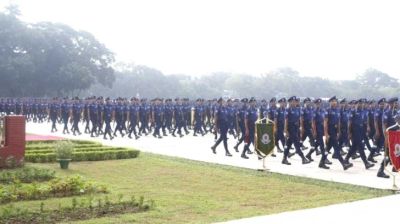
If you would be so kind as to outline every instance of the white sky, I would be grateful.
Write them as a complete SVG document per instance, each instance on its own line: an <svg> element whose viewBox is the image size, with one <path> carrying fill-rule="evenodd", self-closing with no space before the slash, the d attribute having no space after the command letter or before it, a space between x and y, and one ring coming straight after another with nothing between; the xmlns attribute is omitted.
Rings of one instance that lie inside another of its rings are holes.
<svg viewBox="0 0 400 224"><path fill-rule="evenodd" d="M140 1L128 0L13 0L18 4L23 15L22 19L29 22L48 21L65 23L76 29L89 31L115 53L117 60L147 65L158 69L167 74L176 73L183 73L191 75L200 75L218 71L250 73L256 75L281 67L288 66L299 71L301 75L328 77L332 79L351 79L371 67L381 70L400 79L400 1L378 0L374 1L336 0L329 1L319 0L278 0L272 1L240 0L144 0ZM0 0L0 9L8 4L11 0Z"/></svg>

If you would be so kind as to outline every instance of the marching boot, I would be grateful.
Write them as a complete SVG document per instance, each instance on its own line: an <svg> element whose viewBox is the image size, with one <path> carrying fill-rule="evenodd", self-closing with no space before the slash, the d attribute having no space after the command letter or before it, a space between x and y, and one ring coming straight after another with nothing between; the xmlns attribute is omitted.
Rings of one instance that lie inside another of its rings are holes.
<svg viewBox="0 0 400 224"><path fill-rule="evenodd" d="M325 159L325 164L332 165L332 162L328 160L328 158Z"/></svg>
<svg viewBox="0 0 400 224"><path fill-rule="evenodd" d="M385 175L384 168L384 163L382 162L378 171L377 176L378 177L385 178L389 178L390 176L386 174Z"/></svg>
<svg viewBox="0 0 400 224"><path fill-rule="evenodd" d="M309 149L311 150L307 153L306 157L309 161L313 162L314 161L311 156L312 154L315 150L313 147L312 149Z"/></svg>
<svg viewBox="0 0 400 224"><path fill-rule="evenodd" d="M342 165L344 170L346 170L354 166L353 165L352 163L343 163Z"/></svg>
<svg viewBox="0 0 400 224"><path fill-rule="evenodd" d="M285 156L282 161L282 164L288 165L292 165L291 164L287 159Z"/></svg>
<svg viewBox="0 0 400 224"><path fill-rule="evenodd" d="M368 169L374 166L375 164L374 163L370 163L366 162L365 164L365 168Z"/></svg>
<svg viewBox="0 0 400 224"><path fill-rule="evenodd" d="M215 154L216 154L216 149L215 145L211 147L212 152Z"/></svg>
<svg viewBox="0 0 400 224"><path fill-rule="evenodd" d="M319 168L325 169L329 169L331 168L327 166L323 160L321 160L319 164Z"/></svg>
<svg viewBox="0 0 400 224"><path fill-rule="evenodd" d="M369 161L373 163L377 163L377 161L373 158L374 154L375 153L370 153L370 154L367 159Z"/></svg>

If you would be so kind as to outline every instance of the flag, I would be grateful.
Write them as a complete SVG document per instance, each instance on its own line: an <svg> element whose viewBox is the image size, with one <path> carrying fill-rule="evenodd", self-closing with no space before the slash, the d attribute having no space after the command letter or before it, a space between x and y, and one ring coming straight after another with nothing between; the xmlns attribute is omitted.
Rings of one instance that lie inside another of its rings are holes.
<svg viewBox="0 0 400 224"><path fill-rule="evenodd" d="M396 170L400 170L400 131L388 131L388 138L389 156L393 166Z"/></svg>
<svg viewBox="0 0 400 224"><path fill-rule="evenodd" d="M273 123L256 123L255 130L256 128L255 143L256 143L255 148L264 157L270 154L273 150L275 146L274 137L274 127Z"/></svg>

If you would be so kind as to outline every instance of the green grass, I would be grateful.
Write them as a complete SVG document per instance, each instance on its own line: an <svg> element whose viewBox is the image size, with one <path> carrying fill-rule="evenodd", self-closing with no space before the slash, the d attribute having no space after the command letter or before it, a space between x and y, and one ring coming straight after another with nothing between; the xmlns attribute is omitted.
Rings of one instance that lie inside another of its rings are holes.
<svg viewBox="0 0 400 224"><path fill-rule="evenodd" d="M145 153L141 153L140 157L134 159L92 162L77 162L70 164L70 170L62 170L58 168L59 164L27 164L31 166L49 168L57 171L57 175L64 176L75 174L80 174L101 184L107 184L111 192L110 198L122 193L126 199L135 194L137 198L142 195L147 199L153 199L156 203L156 209L148 212L133 214L127 214L84 221L78 223L172 223L207 223L275 213L293 210L316 207L382 196L391 194L392 192L310 179L270 173L264 173L251 170L192 161ZM50 199L45 201L45 208L57 208L59 203L66 205L71 205L71 197L61 199ZM40 209L40 202L36 201L14 203L15 206L36 209ZM104 197L100 194L95 197Z"/></svg>

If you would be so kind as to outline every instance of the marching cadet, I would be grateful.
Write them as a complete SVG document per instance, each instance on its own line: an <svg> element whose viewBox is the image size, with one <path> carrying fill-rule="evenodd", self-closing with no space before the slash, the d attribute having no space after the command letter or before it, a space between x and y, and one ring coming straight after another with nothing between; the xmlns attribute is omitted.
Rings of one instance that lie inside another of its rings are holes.
<svg viewBox="0 0 400 224"><path fill-rule="evenodd" d="M84 100L83 111L83 120L85 124L85 128L84 133L88 134L89 133L91 132L90 128L89 124L90 126L89 110L89 106L91 98L89 97Z"/></svg>
<svg viewBox="0 0 400 224"><path fill-rule="evenodd" d="M184 120L184 112L182 104L182 101L178 98L176 98L175 101L174 114L173 112L175 123L175 127L173 131L172 132L172 136L175 137L175 131L177 131L177 135L178 133L180 137L183 137L182 130L184 124L182 123L186 122Z"/></svg>
<svg viewBox="0 0 400 224"><path fill-rule="evenodd" d="M97 112L98 116L97 126L98 128L98 134L100 135L104 134L103 130L104 114L104 100L102 96L98 98Z"/></svg>
<svg viewBox="0 0 400 224"><path fill-rule="evenodd" d="M285 148L286 144L285 131L285 124L287 115L286 106L286 98L283 98L278 101L279 105L279 107L276 111L275 123L276 125L275 144L277 148L278 152L282 153L283 151L279 146L279 142L281 142L283 148Z"/></svg>
<svg viewBox="0 0 400 224"><path fill-rule="evenodd" d="M396 124L395 117L399 115L397 110L398 104L398 97L394 97L387 100L388 108L384 111L382 121L382 130L384 134L388 128ZM390 163L390 160L388 156L389 155L388 151L388 147L385 143L385 150L384 157L381 163L380 167L378 171L377 176L383 178L389 178L389 177L384 171L385 167Z"/></svg>
<svg viewBox="0 0 400 224"><path fill-rule="evenodd" d="M155 126L154 133L153 131L153 136L157 138L157 137L161 139L162 137L160 134L160 128L161 130L163 112L162 108L160 104L161 104L161 99L157 98L156 98L154 102L155 103L153 108L152 115L152 121L154 122Z"/></svg>
<svg viewBox="0 0 400 224"><path fill-rule="evenodd" d="M365 111L364 113L363 108L365 101L365 99L361 99L357 102L357 106L356 110L352 111L349 123L349 132L352 143L352 145L345 159L346 163L349 164L349 159L357 150L360 155L361 158L364 163L366 169L368 169L374 166L374 164L369 163L367 160L364 150L363 140L365 140L365 121L364 116L366 116Z"/></svg>
<svg viewBox="0 0 400 224"><path fill-rule="evenodd" d="M216 108L214 117L214 121L215 127L214 125L215 130L213 130L217 133L219 129L220 134L219 138L211 148L212 152L216 155L216 147L222 142L223 142L224 148L226 153L224 154L227 156L232 156L228 150L227 137L229 123L228 118L228 112L226 106L226 104L222 98L219 98L217 102L218 104L218 108Z"/></svg>
<svg viewBox="0 0 400 224"><path fill-rule="evenodd" d="M367 147L370 152L370 156L368 157L368 161L370 161L374 163L376 163L376 162L373 158L373 157L375 153L375 149L372 148L370 144L368 136L371 129L370 127L369 116L369 112L368 103L366 99L364 97L361 101L363 114L362 119L363 117L363 124L362 139L365 146Z"/></svg>
<svg viewBox="0 0 400 224"><path fill-rule="evenodd" d="M163 135L166 136L167 136L166 132L166 128L171 134L172 130L173 112L173 110L172 99L166 99L166 102L164 108L164 118Z"/></svg>
<svg viewBox="0 0 400 224"><path fill-rule="evenodd" d="M150 108L147 104L146 99L141 99L141 104L139 110L140 122L141 126L140 126L138 135L141 136L141 133L143 133L147 136L149 133L149 129L148 125L149 119L149 112Z"/></svg>
<svg viewBox="0 0 400 224"><path fill-rule="evenodd" d="M111 141L113 138L111 124L111 123L115 116L114 106L112 104L110 98L106 98L106 104L103 111L105 124L105 129L103 138L106 140L107 140L107 133L109 136Z"/></svg>
<svg viewBox="0 0 400 224"><path fill-rule="evenodd" d="M59 105L57 101L57 98L53 98L53 100L49 107L49 111L48 115L52 123L51 133L56 132L57 132L57 128L56 125L57 119L59 115L59 111L60 109Z"/></svg>
<svg viewBox="0 0 400 224"><path fill-rule="evenodd" d="M348 106L348 104L346 98L345 98L340 101L340 128L339 141L339 145L341 148L350 146L349 137L348 139L349 134L348 132L349 120L350 112Z"/></svg>
<svg viewBox="0 0 400 224"><path fill-rule="evenodd" d="M375 133L374 140L375 138L377 150L376 151L379 155L381 150L382 151L384 147L384 131L382 128L382 123L383 115L385 107L386 100L385 98L381 98L377 103L378 104L378 108L375 111L374 117Z"/></svg>
<svg viewBox="0 0 400 224"><path fill-rule="evenodd" d="M258 117L258 112L256 106L256 100L253 96L249 101L249 107L246 112L245 115L245 123L244 121L245 127L245 143L241 156L242 158L247 159L246 153L247 151L247 154L252 154L250 147L252 143L254 147L255 127L255 122L257 121Z"/></svg>
<svg viewBox="0 0 400 224"><path fill-rule="evenodd" d="M77 97L75 97L74 102L72 108L72 114L73 128L73 136L74 134L75 136L77 131L80 136L81 134L81 132L79 130L79 122L81 118L82 110L82 105L79 101L79 98Z"/></svg>
<svg viewBox="0 0 400 224"><path fill-rule="evenodd" d="M68 122L71 115L71 108L68 101L68 98L64 98L64 100L62 104L61 105L61 113L62 119L64 126L63 130L63 134L68 134L70 133L68 127Z"/></svg>
<svg viewBox="0 0 400 224"><path fill-rule="evenodd" d="M92 128L90 132L92 138L93 137L98 136L98 130L97 132L98 126L98 118L99 114L98 113L98 104L96 100L96 98L95 96L90 99L88 107L88 117L92 124Z"/></svg>
<svg viewBox="0 0 400 224"><path fill-rule="evenodd" d="M324 123L326 144L327 151L329 151L332 147L334 150L333 158L338 159L342 166L343 166L344 170L348 170L347 169L353 166L349 163L343 159L341 153L341 149L338 143L338 136L340 128L339 126L340 124L340 112L338 108L337 107L337 103L338 101L335 95L329 99L330 106L327 110L325 121Z"/></svg>
<svg viewBox="0 0 400 224"><path fill-rule="evenodd" d="M297 97L293 96L288 100L289 102L289 108L288 108L286 121L285 130L286 134L288 137L287 145L289 146L284 149L284 156L282 162L282 164L291 165L291 163L287 160L289 153L289 147L292 143L294 145L296 152L301 158L302 160L302 164L307 164L311 162L312 161L307 160L303 154L300 147L300 137L299 133L300 127L300 118L301 114L300 110L296 105L296 98Z"/></svg>
<svg viewBox="0 0 400 224"><path fill-rule="evenodd" d="M228 99L227 102L228 118L229 124L229 128L228 133L234 136L235 139L236 137L236 123L235 116L236 112L234 107L232 103L232 99Z"/></svg>
<svg viewBox="0 0 400 224"><path fill-rule="evenodd" d="M244 141L245 137L245 115L248 108L247 107L248 99L246 98L241 99L242 105L236 112L236 120L237 120L241 135L239 139L238 137L238 141L234 147L235 151L238 152L239 152L238 148L240 144Z"/></svg>
<svg viewBox="0 0 400 224"><path fill-rule="evenodd" d="M302 119L301 126L301 142L303 142L308 138L311 147L314 147L314 138L312 126L313 119L314 115L314 111L311 105L311 99L307 97L303 100L304 106L302 110L301 119ZM310 148L310 153L306 157L308 160L313 161L311 157L311 150Z"/></svg>
<svg viewBox="0 0 400 224"><path fill-rule="evenodd" d="M203 130L203 122L204 108L202 104L202 100L200 98L196 100L196 106L193 108L195 109L194 116L194 129L193 136L197 136L197 133L200 133L203 137L205 134L205 132Z"/></svg>
<svg viewBox="0 0 400 224"><path fill-rule="evenodd" d="M259 108L259 119L267 118L268 116L268 107L267 103L265 99L262 99L261 102L261 104ZM266 120L263 120L262 123L266 123Z"/></svg>
<svg viewBox="0 0 400 224"><path fill-rule="evenodd" d="M122 138L123 137L124 137L122 121L123 122L124 111L124 107L122 103L122 98L119 97L117 100L117 106L116 104L114 109L115 113L115 118L116 126L114 130L114 136L117 137L116 133L119 131Z"/></svg>
<svg viewBox="0 0 400 224"><path fill-rule="evenodd" d="M134 135L136 140L137 139L140 137L137 134L136 130L136 126L138 126L139 114L139 110L138 99L133 97L131 99L131 103L129 107L129 112L128 116L129 120L129 132L128 137L131 138L132 138L132 132Z"/></svg>
<svg viewBox="0 0 400 224"><path fill-rule="evenodd" d="M307 154L307 158L311 158L311 156L314 151L318 152L318 148L319 146L321 157L321 159L319 163L319 168L325 169L329 169L328 165L332 164L327 158L323 137L324 137L324 132L325 130L324 125L326 113L324 109L323 109L321 105L322 101L320 98L318 98L314 100L315 107L312 125L313 133L315 139L315 143L314 148L311 148L310 152Z"/></svg>

